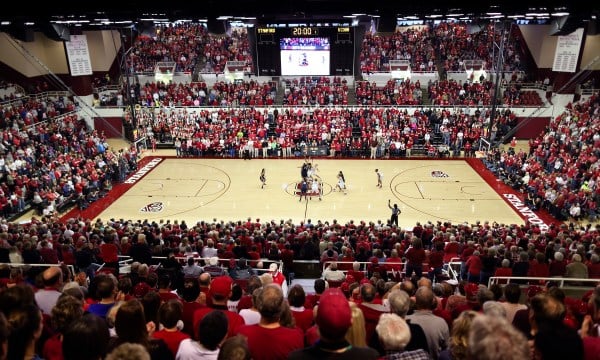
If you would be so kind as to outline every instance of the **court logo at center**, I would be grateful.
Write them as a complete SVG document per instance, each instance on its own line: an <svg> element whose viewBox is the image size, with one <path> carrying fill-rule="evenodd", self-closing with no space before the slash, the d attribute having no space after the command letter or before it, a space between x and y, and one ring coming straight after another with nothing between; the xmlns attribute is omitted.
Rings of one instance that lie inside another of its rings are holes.
<svg viewBox="0 0 600 360"><path fill-rule="evenodd" d="M140 209L140 213L141 212L147 213L146 212L152 213L156 213L160 212L164 209L164 205L163 202L154 202L149 204L148 204Z"/></svg>
<svg viewBox="0 0 600 360"><path fill-rule="evenodd" d="M431 176L434 178L448 178L449 176L448 174L440 170L434 170L431 172Z"/></svg>

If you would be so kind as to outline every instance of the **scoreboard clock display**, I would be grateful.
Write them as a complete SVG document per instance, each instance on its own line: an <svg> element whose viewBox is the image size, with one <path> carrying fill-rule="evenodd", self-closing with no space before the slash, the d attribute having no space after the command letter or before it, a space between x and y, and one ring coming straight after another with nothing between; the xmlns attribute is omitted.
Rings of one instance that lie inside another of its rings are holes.
<svg viewBox="0 0 600 360"><path fill-rule="evenodd" d="M310 27L298 26L296 27L281 28L267 27L261 27L257 28L257 34L262 35L267 35L265 34L273 35L277 34L281 37L287 37L285 36L295 37L328 36L336 34L349 34L351 31L351 27Z"/></svg>
<svg viewBox="0 0 600 360"><path fill-rule="evenodd" d="M255 28L256 54L256 62L258 66L258 75L281 76L308 76L335 75L352 75L354 70L354 28L350 26L295 26L289 25L284 27L273 25L263 25Z"/></svg>
<svg viewBox="0 0 600 360"><path fill-rule="evenodd" d="M318 36L319 34L319 28L315 27L292 27L290 30L290 35L295 36Z"/></svg>

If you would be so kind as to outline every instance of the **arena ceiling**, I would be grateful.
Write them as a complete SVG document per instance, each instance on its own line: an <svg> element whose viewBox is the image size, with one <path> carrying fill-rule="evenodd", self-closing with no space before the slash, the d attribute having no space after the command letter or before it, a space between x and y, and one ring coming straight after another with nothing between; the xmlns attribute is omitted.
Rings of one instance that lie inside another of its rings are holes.
<svg viewBox="0 0 600 360"><path fill-rule="evenodd" d="M568 13L573 19L585 21L600 16L598 2L586 0L546 0L510 1L506 0L486 1L427 0L422 1L376 0L283 0L279 1L267 0L263 1L249 0L207 0L199 1L151 2L140 0L106 1L65 1L53 2L47 1L31 6L22 6L11 9L4 9L0 17L4 25L10 22L14 24L26 23L37 24L60 20L82 21L79 26L87 26L96 19L107 19L111 22L128 20L134 22L147 18L173 21L183 19L198 20L223 16L250 20L255 19L259 23L278 21L319 20L332 20L357 13L379 17L404 17L426 19L447 19L456 14L475 19L495 17L500 18L514 19L518 16L527 17L530 13L535 17L550 18Z"/></svg>

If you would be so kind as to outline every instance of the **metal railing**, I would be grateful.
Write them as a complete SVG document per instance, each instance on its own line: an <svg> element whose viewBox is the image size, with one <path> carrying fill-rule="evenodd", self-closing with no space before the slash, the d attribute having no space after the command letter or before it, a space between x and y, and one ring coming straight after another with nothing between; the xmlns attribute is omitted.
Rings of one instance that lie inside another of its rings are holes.
<svg viewBox="0 0 600 360"><path fill-rule="evenodd" d="M587 286L591 288L595 287L599 282L600 284L600 279L580 278L554 277L531 277L509 276L494 276L489 278L488 287L497 284L503 285L510 282L516 281L529 283L533 281L539 284L530 284L533 285L543 284L547 282L553 282L557 284L560 289L566 286L578 286L583 287Z"/></svg>
<svg viewBox="0 0 600 360"><path fill-rule="evenodd" d="M2 263L2 265L7 265L10 267L29 267L27 268L36 267L43 267L47 268L52 267L64 265L59 263L55 264L51 264L41 263L43 264L35 263ZM72 265L66 265L74 278L75 275L75 267Z"/></svg>

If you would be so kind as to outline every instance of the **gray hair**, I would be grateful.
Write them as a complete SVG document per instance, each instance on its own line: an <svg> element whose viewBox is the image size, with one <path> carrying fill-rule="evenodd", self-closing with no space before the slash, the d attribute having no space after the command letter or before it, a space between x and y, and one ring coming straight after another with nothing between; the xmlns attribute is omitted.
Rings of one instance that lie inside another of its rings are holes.
<svg viewBox="0 0 600 360"><path fill-rule="evenodd" d="M473 321L469 333L467 352L467 358L483 360L499 360L503 359L526 360L530 359L529 345L524 335L505 319L497 316L479 315Z"/></svg>
<svg viewBox="0 0 600 360"><path fill-rule="evenodd" d="M376 327L376 331L385 350L391 350L400 351L404 349L411 339L411 334L409 326L403 318L395 314L385 313L380 316L380 318Z"/></svg>
<svg viewBox="0 0 600 360"><path fill-rule="evenodd" d="M563 253L559 251L558 251L554 253L554 259L557 261L563 261L564 257Z"/></svg>
<svg viewBox="0 0 600 360"><path fill-rule="evenodd" d="M394 289L389 293L388 300L391 312L403 318L405 317L409 310L410 306L410 298L407 292L403 290L399 289Z"/></svg>
<svg viewBox="0 0 600 360"><path fill-rule="evenodd" d="M485 315L494 316L496 316L506 318L507 314L506 315L506 310L504 307L500 302L494 301L487 301L483 304L482 308Z"/></svg>

